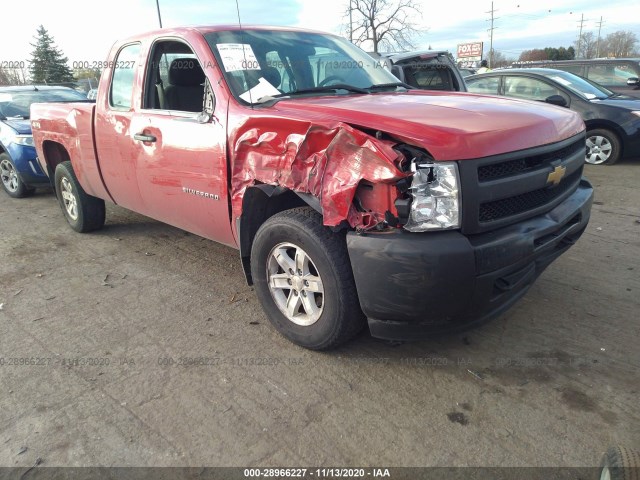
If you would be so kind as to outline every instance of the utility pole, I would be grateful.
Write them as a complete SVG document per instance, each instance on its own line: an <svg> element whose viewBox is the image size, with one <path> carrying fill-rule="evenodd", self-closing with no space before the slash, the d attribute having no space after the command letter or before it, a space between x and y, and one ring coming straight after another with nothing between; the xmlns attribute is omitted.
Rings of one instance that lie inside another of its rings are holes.
<svg viewBox="0 0 640 480"><path fill-rule="evenodd" d="M491 5L491 10L485 13L491 14L490 21L491 26L489 30L490 34L490 42L489 59L488 63L490 69L493 65L493 30L498 27L494 27L494 21L499 18L494 17L494 14L497 10L494 9L494 3L492 0Z"/></svg>
<svg viewBox="0 0 640 480"><path fill-rule="evenodd" d="M577 46L576 58L579 58L582 40L582 35L583 25L585 21L584 18L584 14L581 14L581 20L577 23L581 23L580 24L579 36Z"/></svg>
<svg viewBox="0 0 640 480"><path fill-rule="evenodd" d="M601 15L600 20L598 23L598 32L597 43L596 54L596 58L599 58L600 56L600 45L601 33L601 29L603 22L603 18Z"/></svg>
<svg viewBox="0 0 640 480"><path fill-rule="evenodd" d="M160 11L159 0L156 0L157 10L158 17L159 23L160 28L162 28L162 24L161 15Z"/></svg>

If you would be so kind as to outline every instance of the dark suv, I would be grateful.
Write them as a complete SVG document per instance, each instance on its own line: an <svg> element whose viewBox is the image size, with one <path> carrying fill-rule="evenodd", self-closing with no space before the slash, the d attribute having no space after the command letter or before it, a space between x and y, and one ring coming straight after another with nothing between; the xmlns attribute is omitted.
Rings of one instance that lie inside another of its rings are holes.
<svg viewBox="0 0 640 480"><path fill-rule="evenodd" d="M421 52L389 53L378 54L370 53L374 58L378 59L381 65L403 82L418 89L449 91L467 91L463 78L456 66L451 54L445 51L423 51Z"/></svg>
<svg viewBox="0 0 640 480"><path fill-rule="evenodd" d="M532 67L551 68L566 71L578 75L618 93L640 98L640 58L621 58L617 59L591 59L556 61L514 62L513 68L528 68Z"/></svg>

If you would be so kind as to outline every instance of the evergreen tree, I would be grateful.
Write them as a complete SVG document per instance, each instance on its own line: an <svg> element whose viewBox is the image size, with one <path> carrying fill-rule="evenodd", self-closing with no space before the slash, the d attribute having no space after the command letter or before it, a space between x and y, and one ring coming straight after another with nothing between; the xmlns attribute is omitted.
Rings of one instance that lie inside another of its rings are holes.
<svg viewBox="0 0 640 480"><path fill-rule="evenodd" d="M32 54L32 59L30 63L30 71L32 82L36 84L41 83L60 83L73 81L73 75L67 64L68 60L58 48L54 41L45 28L41 25L37 30L36 43L30 45L35 48Z"/></svg>

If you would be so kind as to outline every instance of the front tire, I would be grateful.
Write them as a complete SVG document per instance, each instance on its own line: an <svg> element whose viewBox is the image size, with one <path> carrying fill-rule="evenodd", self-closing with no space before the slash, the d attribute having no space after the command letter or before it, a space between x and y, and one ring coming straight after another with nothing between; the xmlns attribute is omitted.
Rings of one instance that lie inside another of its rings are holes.
<svg viewBox="0 0 640 480"><path fill-rule="evenodd" d="M61 162L56 168L55 173L55 184L57 197L66 219L70 226L77 232L84 233L96 230L102 228L105 222L105 205L104 200L88 195L83 189L78 181L73 169L70 161Z"/></svg>
<svg viewBox="0 0 640 480"><path fill-rule="evenodd" d="M360 308L346 245L344 233L336 233L322 225L322 216L312 209L304 207L283 211L269 218L259 229L253 242L251 254L251 272L257 295L270 321L279 332L292 342L308 349L323 350L333 348L350 339L361 330L364 324L364 316Z"/></svg>
<svg viewBox="0 0 640 480"><path fill-rule="evenodd" d="M0 179L3 187L9 196L16 198L23 198L31 195L34 193L35 189L26 185L22 180L19 175L16 168L8 154L2 153L0 156Z"/></svg>
<svg viewBox="0 0 640 480"><path fill-rule="evenodd" d="M611 131L606 129L594 129L588 131L586 137L586 156L585 161L590 164L597 165L605 164L610 165L614 164L620 159L621 153L621 143L617 135Z"/></svg>
<svg viewBox="0 0 640 480"><path fill-rule="evenodd" d="M640 453L621 446L610 447L601 460L601 469L600 480L640 480Z"/></svg>

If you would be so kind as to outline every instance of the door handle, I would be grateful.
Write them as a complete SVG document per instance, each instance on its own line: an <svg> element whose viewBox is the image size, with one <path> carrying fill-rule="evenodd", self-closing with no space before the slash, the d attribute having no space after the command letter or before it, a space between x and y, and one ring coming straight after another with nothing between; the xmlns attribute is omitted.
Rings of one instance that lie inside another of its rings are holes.
<svg viewBox="0 0 640 480"><path fill-rule="evenodd" d="M143 142L156 142L156 137L152 135L148 135L141 132L134 135L134 139Z"/></svg>

